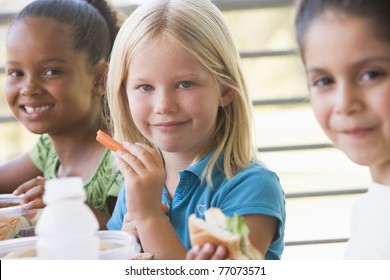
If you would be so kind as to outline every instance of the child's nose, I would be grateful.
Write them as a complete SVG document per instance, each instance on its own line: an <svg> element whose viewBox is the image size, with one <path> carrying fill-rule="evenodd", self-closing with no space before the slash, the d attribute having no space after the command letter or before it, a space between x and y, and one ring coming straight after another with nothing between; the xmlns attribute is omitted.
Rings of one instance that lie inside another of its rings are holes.
<svg viewBox="0 0 390 280"><path fill-rule="evenodd" d="M362 108L361 93L358 87L353 85L349 83L343 83L338 85L336 96L335 106L335 110L337 113L344 114L352 114L359 111Z"/></svg>
<svg viewBox="0 0 390 280"><path fill-rule="evenodd" d="M162 114L176 112L178 109L177 97L175 95L175 91L166 89L160 89L162 90L158 90L157 95L156 93L155 104L156 112Z"/></svg>
<svg viewBox="0 0 390 280"><path fill-rule="evenodd" d="M35 82L32 78L28 78L22 86L20 90L20 94L26 96L30 96L37 95L40 93L39 88L36 81Z"/></svg>

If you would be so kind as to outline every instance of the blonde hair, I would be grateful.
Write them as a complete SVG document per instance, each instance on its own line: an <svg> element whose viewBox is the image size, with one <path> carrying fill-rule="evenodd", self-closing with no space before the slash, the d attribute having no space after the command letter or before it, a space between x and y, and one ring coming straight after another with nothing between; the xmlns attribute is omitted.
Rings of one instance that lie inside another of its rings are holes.
<svg viewBox="0 0 390 280"><path fill-rule="evenodd" d="M112 131L115 137L121 141L141 142L153 145L137 129L132 119L125 90L125 83L128 72L128 67L136 49L144 43L157 41L172 44L178 44L185 49L201 64L208 69L218 84L221 90L227 87L233 89L235 96L232 102L226 107L220 107L217 117L216 128L208 144L197 157L194 162L201 160L205 155L215 148L214 152L203 174L211 184L211 175L220 154L224 154L223 170L229 180L241 170L249 166L250 162L256 159L257 152L254 143L252 122L251 105L241 70L239 54L230 31L224 17L218 8L208 0L150 0L138 7L124 23L117 36L111 56L107 80L107 96L112 118Z"/></svg>

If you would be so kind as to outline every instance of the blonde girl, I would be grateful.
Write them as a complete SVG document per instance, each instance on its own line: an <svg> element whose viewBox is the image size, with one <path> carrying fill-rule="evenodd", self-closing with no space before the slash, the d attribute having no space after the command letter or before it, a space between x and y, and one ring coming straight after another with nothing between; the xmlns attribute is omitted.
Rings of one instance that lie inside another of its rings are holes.
<svg viewBox="0 0 390 280"><path fill-rule="evenodd" d="M114 137L123 142L129 153L117 152L118 166L126 179L112 217L108 225L109 229L123 229L136 233L145 252L151 252L159 259L222 259L226 257L226 249L208 244L202 248L194 247L187 256L190 245L187 224L188 216L194 213L201 218L209 207L218 207L227 215L243 215L250 229L250 239L266 259L280 259L283 249L284 228L285 218L284 195L276 174L259 164L256 158L256 150L252 133L250 102L241 70L239 55L230 31L220 11L208 0L170 0L166 1L146 1L124 23L115 42L110 62L107 83L107 95L112 117ZM161 210L161 201L170 207L166 214Z"/></svg>

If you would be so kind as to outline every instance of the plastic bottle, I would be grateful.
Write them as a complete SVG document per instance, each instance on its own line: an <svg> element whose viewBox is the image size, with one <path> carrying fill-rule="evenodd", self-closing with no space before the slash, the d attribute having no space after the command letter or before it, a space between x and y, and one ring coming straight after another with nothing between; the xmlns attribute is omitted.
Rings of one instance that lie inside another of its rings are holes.
<svg viewBox="0 0 390 280"><path fill-rule="evenodd" d="M37 247L37 255L39 259L63 259L61 260L70 259L76 260L85 259L91 260L98 259L100 242L96 233L99 227L98 221L90 208L85 203L86 194L83 188L83 182L81 178L77 177L62 178L49 180L45 181L45 190L43 200L46 205L36 226L36 235L38 236Z"/></svg>

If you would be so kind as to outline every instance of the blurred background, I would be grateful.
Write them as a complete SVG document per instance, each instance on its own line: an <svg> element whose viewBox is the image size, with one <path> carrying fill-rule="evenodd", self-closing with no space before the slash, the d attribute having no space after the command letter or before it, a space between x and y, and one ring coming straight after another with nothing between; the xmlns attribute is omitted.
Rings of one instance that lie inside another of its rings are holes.
<svg viewBox="0 0 390 280"><path fill-rule="evenodd" d="M297 52L293 27L293 0L215 0L214 2L223 12L231 28L240 51L245 76L254 107L256 136L260 158L267 166L278 174L286 194L287 219L286 232L286 248L282 259L342 259L345 245L349 235L349 217L353 201L365 191L370 182L368 170L349 161L343 154L333 147L318 125L309 104L306 82L302 64ZM4 98L4 78L5 48L4 43L10 18L32 0L0 0L0 164L29 150L38 136L31 134L13 118ZM110 2L126 14L130 14L141 1L121 0L113 0Z"/></svg>

